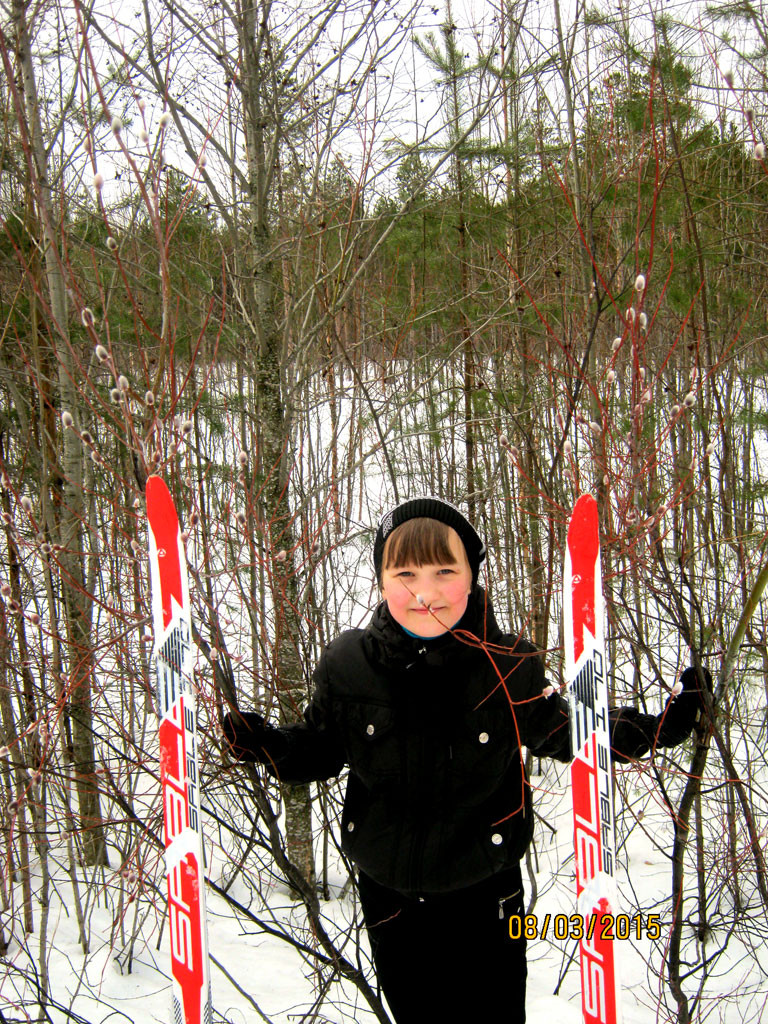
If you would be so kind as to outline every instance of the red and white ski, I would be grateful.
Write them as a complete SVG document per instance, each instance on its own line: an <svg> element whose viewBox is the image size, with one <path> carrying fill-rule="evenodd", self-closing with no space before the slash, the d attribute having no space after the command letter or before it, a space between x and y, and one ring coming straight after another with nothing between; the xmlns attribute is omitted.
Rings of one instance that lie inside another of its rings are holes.
<svg viewBox="0 0 768 1024"><path fill-rule="evenodd" d="M177 513L170 494L162 479L154 475L147 480L146 499L150 547L150 571L155 643L154 651L157 673L161 783L164 819L164 837L173 987L173 1024L210 1024L212 1017L205 903L205 883L197 756L196 702L191 683L191 618L185 555Z"/></svg>
<svg viewBox="0 0 768 1024"><path fill-rule="evenodd" d="M569 699L572 748L574 756L570 769L573 811L578 909L585 925L580 945L582 1005L584 1024L620 1024L620 987L615 956L614 925L617 905L615 875L615 833L608 706L607 668L604 645L604 609L601 578L597 502L587 493L577 500L568 528L563 587L565 674Z"/></svg>

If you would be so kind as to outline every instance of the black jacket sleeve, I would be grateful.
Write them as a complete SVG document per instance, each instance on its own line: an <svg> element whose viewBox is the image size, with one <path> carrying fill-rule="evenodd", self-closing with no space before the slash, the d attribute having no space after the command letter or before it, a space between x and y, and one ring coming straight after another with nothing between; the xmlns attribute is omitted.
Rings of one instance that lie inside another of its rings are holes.
<svg viewBox="0 0 768 1024"><path fill-rule="evenodd" d="M681 675L682 692L668 699L662 712L656 716L644 714L633 708L612 709L610 713L611 723L612 750L615 761L624 762L643 756L651 749L675 747L690 736L703 701L697 670L689 667ZM702 678L707 688L711 689L712 683L711 676L707 669L702 669Z"/></svg>
<svg viewBox="0 0 768 1024"><path fill-rule="evenodd" d="M225 717L222 723L224 734L230 744L233 756L238 760L265 764L272 775L282 781L293 783L302 783L327 779L339 774L345 762L343 748L331 710L329 687L324 659L322 657L314 674L314 689L312 699L305 712L303 721L280 726L265 722L262 716L254 712L232 712Z"/></svg>
<svg viewBox="0 0 768 1024"><path fill-rule="evenodd" d="M669 699L663 711L657 716L642 713L633 707L611 708L609 712L612 754L615 761L621 763L645 756L651 749L673 747L684 741L691 734L702 700L696 670L690 667L682 675L683 692ZM525 743L536 757L550 757L567 762L572 758L568 705L564 698L555 691L549 696L534 700L529 711ZM711 688L711 677L705 668L703 674L707 686ZM547 686L542 671L540 690Z"/></svg>

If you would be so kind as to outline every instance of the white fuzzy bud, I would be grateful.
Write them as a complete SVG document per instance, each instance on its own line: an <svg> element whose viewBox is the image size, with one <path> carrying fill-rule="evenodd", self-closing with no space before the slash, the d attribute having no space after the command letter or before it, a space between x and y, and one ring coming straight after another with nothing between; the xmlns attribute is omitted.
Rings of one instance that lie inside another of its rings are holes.
<svg viewBox="0 0 768 1024"><path fill-rule="evenodd" d="M550 684L543 688L542 692L542 696L546 698L550 697L554 692L554 687Z"/></svg>
<svg viewBox="0 0 768 1024"><path fill-rule="evenodd" d="M650 388L646 388L643 392L641 399L642 404L649 404L652 399L652 394Z"/></svg>
<svg viewBox="0 0 768 1024"><path fill-rule="evenodd" d="M238 522L241 527L246 527L247 519L245 513L239 510L236 517Z"/></svg>
<svg viewBox="0 0 768 1024"><path fill-rule="evenodd" d="M613 339L611 349L613 353L617 352L621 346L622 342L622 338L618 336Z"/></svg>
<svg viewBox="0 0 768 1024"><path fill-rule="evenodd" d="M570 439L566 439L563 446L563 451L566 456L570 456L572 452L573 448L572 444Z"/></svg>
<svg viewBox="0 0 768 1024"><path fill-rule="evenodd" d="M275 561L281 563L285 562L287 559L287 551L283 550L280 550L275 554L274 559Z"/></svg>
<svg viewBox="0 0 768 1024"><path fill-rule="evenodd" d="M191 420L185 420L182 424L181 429L183 434L187 435L192 432L193 424Z"/></svg>
<svg viewBox="0 0 768 1024"><path fill-rule="evenodd" d="M766 150L765 146L762 142L758 142L754 148L754 155L755 159L761 162L765 161L766 154Z"/></svg>
<svg viewBox="0 0 768 1024"><path fill-rule="evenodd" d="M589 428L591 432L595 435L600 435L602 432L602 428L600 424L595 421L589 422Z"/></svg>
<svg viewBox="0 0 768 1024"><path fill-rule="evenodd" d="M167 111L160 116L159 121L159 125L160 129L164 130L170 125L171 121L171 114Z"/></svg>
<svg viewBox="0 0 768 1024"><path fill-rule="evenodd" d="M10 754L10 750L8 746L2 746L0 749L0 758L5 759L9 758Z"/></svg>
<svg viewBox="0 0 768 1024"><path fill-rule="evenodd" d="M122 392L127 392L129 389L129 381L125 376L121 374L117 378L116 382L118 389Z"/></svg>
<svg viewBox="0 0 768 1024"><path fill-rule="evenodd" d="M113 236L108 236L106 240L106 244L108 249L113 252L118 249L118 244L116 240L115 240Z"/></svg>
<svg viewBox="0 0 768 1024"><path fill-rule="evenodd" d="M509 449L506 449L508 458L511 462L515 463L519 458L520 453L518 448L514 446L510 445Z"/></svg>
<svg viewBox="0 0 768 1024"><path fill-rule="evenodd" d="M641 312L638 319L639 327L643 330L645 330L647 326L647 316L645 312Z"/></svg>
<svg viewBox="0 0 768 1024"><path fill-rule="evenodd" d="M734 75L732 69L728 69L723 71L723 77L726 84L730 89L734 89Z"/></svg>
<svg viewBox="0 0 768 1024"><path fill-rule="evenodd" d="M683 686L682 682L678 681L672 688L672 697L678 696L683 690Z"/></svg>
<svg viewBox="0 0 768 1024"><path fill-rule="evenodd" d="M113 116L111 123L111 130L115 135L119 135L122 131L123 127L123 123L122 119L118 116Z"/></svg>
<svg viewBox="0 0 768 1024"><path fill-rule="evenodd" d="M603 486L608 487L610 482L610 478L607 474L603 476L602 480Z"/></svg>
<svg viewBox="0 0 768 1024"><path fill-rule="evenodd" d="M671 407L670 413L673 418L675 418L679 415L681 410L679 405L676 404Z"/></svg>
<svg viewBox="0 0 768 1024"><path fill-rule="evenodd" d="M626 314L627 320L629 324L634 323L635 319L635 311L633 307L629 307Z"/></svg>
<svg viewBox="0 0 768 1024"><path fill-rule="evenodd" d="M146 102L143 97L139 96L137 100L137 107L142 114L146 108Z"/></svg>
<svg viewBox="0 0 768 1024"><path fill-rule="evenodd" d="M10 585L7 583L3 583L0 587L0 593L4 597L10 597L12 592Z"/></svg>
<svg viewBox="0 0 768 1024"><path fill-rule="evenodd" d="M148 143L149 139L149 135L145 128L141 128L138 133L139 140L144 144Z"/></svg>
<svg viewBox="0 0 768 1024"><path fill-rule="evenodd" d="M154 393L149 389L145 394L144 398L145 404L149 407L154 406L155 402L155 398Z"/></svg>
<svg viewBox="0 0 768 1024"><path fill-rule="evenodd" d="M201 154L198 160L198 166L201 170L207 166L207 157L205 153L201 153Z"/></svg>
<svg viewBox="0 0 768 1024"><path fill-rule="evenodd" d="M613 369L612 369L607 372L606 376L606 380L608 384L614 383L616 375Z"/></svg>
<svg viewBox="0 0 768 1024"><path fill-rule="evenodd" d="M107 349L103 345L99 344L95 346L95 354L99 362L103 363L108 360L109 356Z"/></svg>
<svg viewBox="0 0 768 1024"><path fill-rule="evenodd" d="M711 442L706 446L705 453L707 457L713 456L715 449L715 445Z"/></svg>
<svg viewBox="0 0 768 1024"><path fill-rule="evenodd" d="M21 498L21 505L23 509L26 513L31 514L33 508L32 503L29 497L25 496Z"/></svg>
<svg viewBox="0 0 768 1024"><path fill-rule="evenodd" d="M28 621L32 624L36 626L40 624L40 615L34 612L28 615Z"/></svg>
<svg viewBox="0 0 768 1024"><path fill-rule="evenodd" d="M636 292L641 293L645 290L646 284L646 279L644 274L638 274L635 280L634 288Z"/></svg>
<svg viewBox="0 0 768 1024"><path fill-rule="evenodd" d="M66 428L72 428L74 424L74 420L72 414L66 410L62 412L61 420L62 418L62 425Z"/></svg>
<svg viewBox="0 0 768 1024"><path fill-rule="evenodd" d="M93 183L94 189L98 192L100 192L104 185L104 176L100 173L96 173L93 179Z"/></svg>
<svg viewBox="0 0 768 1024"><path fill-rule="evenodd" d="M418 594L417 593L416 598L417 603L421 606L425 606L426 604L425 600L422 595Z"/></svg>
<svg viewBox="0 0 768 1024"><path fill-rule="evenodd" d="M686 408L692 407L695 403L695 396L693 392L688 392L683 399L683 403Z"/></svg>
<svg viewBox="0 0 768 1024"><path fill-rule="evenodd" d="M646 375L646 371L644 367L640 367L638 372L640 381L645 381Z"/></svg>
<svg viewBox="0 0 768 1024"><path fill-rule="evenodd" d="M238 455L238 463L242 469L248 466L248 454L244 451L240 451Z"/></svg>
<svg viewBox="0 0 768 1024"><path fill-rule="evenodd" d="M113 388L110 392L110 396L113 403L118 404L122 398L122 394L118 388Z"/></svg>
<svg viewBox="0 0 768 1024"><path fill-rule="evenodd" d="M88 307L84 307L81 313L81 319L82 325L86 328L93 327L95 318L92 310Z"/></svg>

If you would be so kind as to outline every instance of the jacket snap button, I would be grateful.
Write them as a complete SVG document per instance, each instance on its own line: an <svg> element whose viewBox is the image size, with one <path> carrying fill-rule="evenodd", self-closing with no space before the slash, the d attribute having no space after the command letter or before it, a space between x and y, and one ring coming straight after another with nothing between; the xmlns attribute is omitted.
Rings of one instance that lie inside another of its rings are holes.
<svg viewBox="0 0 768 1024"><path fill-rule="evenodd" d="M480 744L484 744L488 743L489 739L489 734L486 732L481 732L478 737Z"/></svg>
<svg viewBox="0 0 768 1024"><path fill-rule="evenodd" d="M373 724L368 724L366 729L366 733L370 736L374 734L375 730L375 728Z"/></svg>
<svg viewBox="0 0 768 1024"><path fill-rule="evenodd" d="M355 825L355 823L350 821L347 825L347 831L350 832L354 831Z"/></svg>
<svg viewBox="0 0 768 1024"><path fill-rule="evenodd" d="M494 833L491 837L491 842L495 845L500 845L503 841L502 835L498 833Z"/></svg>

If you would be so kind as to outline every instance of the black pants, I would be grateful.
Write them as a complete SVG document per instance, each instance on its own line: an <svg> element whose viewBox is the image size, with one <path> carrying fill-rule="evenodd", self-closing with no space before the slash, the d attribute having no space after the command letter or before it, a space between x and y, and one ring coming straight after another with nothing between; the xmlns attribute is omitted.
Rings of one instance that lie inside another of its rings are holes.
<svg viewBox="0 0 768 1024"><path fill-rule="evenodd" d="M397 1024L421 1024L432 1019L440 1024L463 1024L467 1021L487 1021L491 1024L525 1024L525 996L527 972L525 939L510 940L508 920L511 915L524 913L521 871L516 867L473 886L453 892L414 898L383 887L361 872L358 885L363 914L371 944L378 980Z"/></svg>

